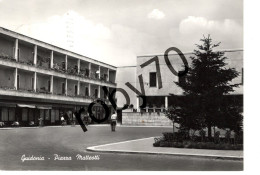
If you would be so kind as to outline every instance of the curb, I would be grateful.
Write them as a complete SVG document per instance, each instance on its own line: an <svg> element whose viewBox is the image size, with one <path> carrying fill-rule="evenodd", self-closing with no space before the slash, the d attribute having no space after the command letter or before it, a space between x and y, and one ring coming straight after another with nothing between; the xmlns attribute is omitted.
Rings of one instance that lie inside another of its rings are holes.
<svg viewBox="0 0 260 175"><path fill-rule="evenodd" d="M237 156L227 156L217 155L193 154L176 153L164 152L159 152L143 151L125 150L108 150L100 149L97 147L103 146L116 144L135 141L139 140L148 139L146 138L142 138L144 139L139 139L126 141L113 143L101 145L89 147L86 148L87 151L94 152L111 153L115 153L132 154L140 154L157 155L165 155L183 157L187 157L204 158L212 159L227 160L232 160L243 161L243 157Z"/></svg>
<svg viewBox="0 0 260 175"><path fill-rule="evenodd" d="M187 157L204 158L212 159L227 160L232 160L243 161L243 158L241 157L229 156L225 156L209 155L191 154L185 154L171 153L153 152L136 151L118 150L110 150L94 149L91 147L89 147L85 150L92 152L112 153L117 153L134 154L140 154L157 155L167 155L172 156Z"/></svg>
<svg viewBox="0 0 260 175"><path fill-rule="evenodd" d="M20 129L30 129L45 128L55 128L70 127L76 127L77 125L74 126L70 125L62 126L56 125L58 126L44 126L40 127L40 126L26 127L6 127L0 128L0 130L5 130Z"/></svg>
<svg viewBox="0 0 260 175"><path fill-rule="evenodd" d="M81 125L74 125L76 126L71 125L67 125L63 126L59 125L55 125L53 126L45 126L41 127L39 126L25 127L27 126L19 127L0 127L0 130L4 130L19 129L17 128L24 129L30 129L45 128L51 127L52 128L70 127L76 127ZM134 127L147 128L151 127L166 128L170 128L173 126L145 126L137 125L139 126L131 125L117 125L117 127L126 127L124 128L130 127L130 128ZM93 127L91 126L98 127L110 126L110 124L91 124L89 125L85 125L88 127Z"/></svg>

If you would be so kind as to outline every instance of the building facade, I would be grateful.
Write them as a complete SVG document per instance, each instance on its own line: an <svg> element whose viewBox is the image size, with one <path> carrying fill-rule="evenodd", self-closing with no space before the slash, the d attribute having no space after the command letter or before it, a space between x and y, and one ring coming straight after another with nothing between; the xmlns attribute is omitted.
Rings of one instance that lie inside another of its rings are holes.
<svg viewBox="0 0 260 175"><path fill-rule="evenodd" d="M116 80L116 67L69 51L52 45L17 33L0 27L0 122L4 122L7 125L11 125L16 122L23 126L33 124L37 125L39 118L43 119L45 125L55 125L60 124L60 118L63 116L68 122L72 120L72 112L78 110L83 107L87 109L88 105L96 99L102 99L110 108L111 106L101 86L106 86L110 91L116 87L115 78ZM94 105L93 112L96 118L102 118L104 112L102 106Z"/></svg>
<svg viewBox="0 0 260 175"><path fill-rule="evenodd" d="M121 73L117 80L117 86L126 90L130 97L130 103L134 105L134 110L127 110L123 111L123 124L132 125L170 125L171 123L164 115L164 110L174 105L180 101L186 100L183 94L183 90L174 83L184 81L181 77L174 75L168 67L165 61L164 54L159 54L157 55L151 55L137 56L136 67L118 67L118 69ZM243 108L243 49L237 49L235 50L223 50L227 58L227 67L234 68L239 72L239 76L232 80L231 84L239 84L241 85L233 90L235 91L225 96L227 101L240 105ZM177 72L183 70L183 63L178 54L168 54L168 57L171 65ZM146 105L143 109L138 106L142 105L142 99L125 84L128 82L137 90L146 96ZM188 53L183 53L189 65L191 64L191 57L194 56L192 52ZM118 96L118 102L125 103L125 96ZM127 75L128 79L124 79Z"/></svg>
<svg viewBox="0 0 260 175"><path fill-rule="evenodd" d="M156 111L159 111L170 106L175 103L176 99L179 95L180 99L183 95L183 90L174 83L181 82L185 76L179 77L173 74L166 64L165 60L164 55L148 55L146 56L137 56L137 62L136 75L142 75L143 78L145 95L147 99L147 105L146 109L142 109L138 108L138 110L142 110L147 112L152 109L156 108ZM228 59L226 61L227 67L234 68L239 72L239 76L232 80L231 84L239 84L241 85L233 90L235 91L229 94L231 96L243 96L243 49L237 49L235 50L223 50L223 51ZM178 72L184 70L184 64L181 59L177 53L175 54L169 54L168 57L170 61L172 67ZM189 65L191 64L191 57L194 57L193 53L183 53ZM157 57L159 67L155 67L157 63L154 61L146 65L144 65L144 64L156 57ZM140 88L140 82L138 76L136 76L136 87ZM137 98L136 106L140 106L140 98Z"/></svg>

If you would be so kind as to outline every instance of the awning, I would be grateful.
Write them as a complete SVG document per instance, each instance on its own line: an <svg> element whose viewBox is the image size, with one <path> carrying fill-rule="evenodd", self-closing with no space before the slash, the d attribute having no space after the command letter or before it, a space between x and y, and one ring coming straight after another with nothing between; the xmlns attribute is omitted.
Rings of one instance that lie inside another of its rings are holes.
<svg viewBox="0 0 260 175"><path fill-rule="evenodd" d="M36 106L37 109L52 109L52 107L50 106Z"/></svg>
<svg viewBox="0 0 260 175"><path fill-rule="evenodd" d="M4 103L0 102L0 107L16 107L16 104L14 103Z"/></svg>
<svg viewBox="0 0 260 175"><path fill-rule="evenodd" d="M23 104L17 104L17 107L26 108L36 108L35 105L31 105Z"/></svg>

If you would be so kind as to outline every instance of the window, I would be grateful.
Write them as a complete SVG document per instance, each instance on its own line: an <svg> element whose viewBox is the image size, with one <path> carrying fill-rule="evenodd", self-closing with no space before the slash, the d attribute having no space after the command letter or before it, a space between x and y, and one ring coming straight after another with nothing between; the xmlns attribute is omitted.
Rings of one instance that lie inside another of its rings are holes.
<svg viewBox="0 0 260 175"><path fill-rule="evenodd" d="M85 89L85 96L89 96L89 90L87 86Z"/></svg>
<svg viewBox="0 0 260 175"><path fill-rule="evenodd" d="M90 72L89 69L86 69L85 72L85 76L89 76Z"/></svg>
<svg viewBox="0 0 260 175"><path fill-rule="evenodd" d="M9 108L9 121L14 121L15 119L15 108Z"/></svg>
<svg viewBox="0 0 260 175"><path fill-rule="evenodd" d="M20 85L20 75L17 75L17 89L19 89Z"/></svg>
<svg viewBox="0 0 260 175"><path fill-rule="evenodd" d="M65 83L62 83L62 94L65 94Z"/></svg>
<svg viewBox="0 0 260 175"><path fill-rule="evenodd" d="M29 109L29 113L28 111L29 115L28 113L29 117L29 121L34 121L34 110L33 109Z"/></svg>
<svg viewBox="0 0 260 175"><path fill-rule="evenodd" d="M98 96L98 89L95 89L95 95L94 93L96 99Z"/></svg>
<svg viewBox="0 0 260 175"><path fill-rule="evenodd" d="M18 60L19 62L20 56L20 49L18 49L17 61Z"/></svg>
<svg viewBox="0 0 260 175"><path fill-rule="evenodd" d="M78 93L78 87L79 86L75 85L75 90L74 91L76 96Z"/></svg>
<svg viewBox="0 0 260 175"><path fill-rule="evenodd" d="M48 109L46 109L44 110L45 114L45 120L50 120L50 110Z"/></svg>
<svg viewBox="0 0 260 175"><path fill-rule="evenodd" d="M150 72L150 87L157 87L157 80L156 82L157 78L156 72Z"/></svg>
<svg viewBox="0 0 260 175"><path fill-rule="evenodd" d="M74 68L77 73L78 71L78 66L76 64Z"/></svg>
<svg viewBox="0 0 260 175"><path fill-rule="evenodd" d="M55 112L55 120L57 121L61 120L60 119L59 113L60 113L58 109L54 110Z"/></svg>
<svg viewBox="0 0 260 175"><path fill-rule="evenodd" d="M40 119L41 117L44 121L44 109L40 109Z"/></svg>
<svg viewBox="0 0 260 175"><path fill-rule="evenodd" d="M56 114L55 110L52 109L51 112L51 123L55 123L55 114Z"/></svg>
<svg viewBox="0 0 260 175"><path fill-rule="evenodd" d="M32 89L34 89L34 77L32 77L31 82Z"/></svg>
<svg viewBox="0 0 260 175"><path fill-rule="evenodd" d="M6 108L2 108L1 111L1 121L8 121L8 109Z"/></svg>
<svg viewBox="0 0 260 175"><path fill-rule="evenodd" d="M51 84L49 79L48 82L48 90L50 93Z"/></svg>
<svg viewBox="0 0 260 175"><path fill-rule="evenodd" d="M28 109L27 108L23 108L22 111L22 121L28 121Z"/></svg>
<svg viewBox="0 0 260 175"><path fill-rule="evenodd" d="M65 69L65 62L62 62L62 69Z"/></svg>
<svg viewBox="0 0 260 175"><path fill-rule="evenodd" d="M186 76L184 75L180 76L178 76L179 85L180 84L182 85L186 83ZM183 71L178 72L181 73L185 71Z"/></svg>
<svg viewBox="0 0 260 175"><path fill-rule="evenodd" d="M106 74L104 74L104 80L107 81L108 77L108 75Z"/></svg>

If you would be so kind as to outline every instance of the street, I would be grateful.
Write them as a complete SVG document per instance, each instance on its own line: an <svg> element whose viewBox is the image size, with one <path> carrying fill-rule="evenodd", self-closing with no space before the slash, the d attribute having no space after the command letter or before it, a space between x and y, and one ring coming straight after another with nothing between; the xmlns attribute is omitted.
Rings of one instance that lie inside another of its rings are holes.
<svg viewBox="0 0 260 175"><path fill-rule="evenodd" d="M103 126L88 126L88 131L84 133L80 127L80 126L73 127L69 126L63 127L24 128L17 128L5 130L0 130L0 170L72 170L76 171L93 170L101 170L105 171L116 170L198 170L217 170L221 171L228 170L243 170L243 161L213 159L205 158L197 158L162 155L130 154L122 153L123 154L90 152L86 151L87 147L92 146L130 140L162 135L161 132L171 132L173 128L159 127L117 127L115 132L111 132L110 127L102 125ZM21 158L24 154L27 157L33 156L38 157L44 157L44 160L36 160L22 161ZM78 155L92 157L99 157L99 160L77 160L76 157ZM54 153L62 157L71 157L72 160L54 160Z"/></svg>

